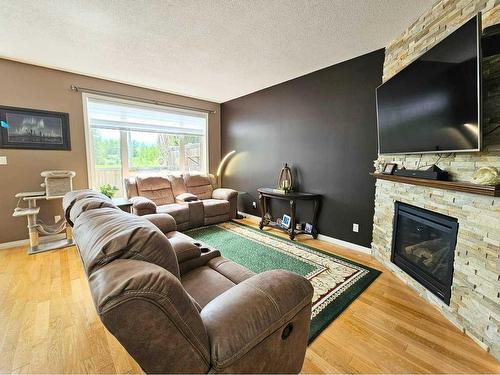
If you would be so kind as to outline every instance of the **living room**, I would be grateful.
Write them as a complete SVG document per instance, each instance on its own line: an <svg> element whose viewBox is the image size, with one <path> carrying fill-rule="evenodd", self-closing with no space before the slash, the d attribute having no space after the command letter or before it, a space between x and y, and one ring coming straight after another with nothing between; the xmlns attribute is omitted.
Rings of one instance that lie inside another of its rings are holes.
<svg viewBox="0 0 500 375"><path fill-rule="evenodd" d="M0 372L5 373L427 373L500 373L500 2L496 0L416 0L332 1L328 0L206 1L3 1L0 46L0 326Z"/></svg>

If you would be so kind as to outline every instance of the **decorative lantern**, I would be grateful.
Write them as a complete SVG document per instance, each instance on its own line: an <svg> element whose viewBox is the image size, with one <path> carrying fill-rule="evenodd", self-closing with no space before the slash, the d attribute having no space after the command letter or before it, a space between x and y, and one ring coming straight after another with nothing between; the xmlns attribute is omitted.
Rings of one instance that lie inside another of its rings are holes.
<svg viewBox="0 0 500 375"><path fill-rule="evenodd" d="M278 180L278 184L277 188L280 190L284 191L286 193L292 191L293 187L293 177L291 169L288 166L285 162L285 166L281 169Z"/></svg>

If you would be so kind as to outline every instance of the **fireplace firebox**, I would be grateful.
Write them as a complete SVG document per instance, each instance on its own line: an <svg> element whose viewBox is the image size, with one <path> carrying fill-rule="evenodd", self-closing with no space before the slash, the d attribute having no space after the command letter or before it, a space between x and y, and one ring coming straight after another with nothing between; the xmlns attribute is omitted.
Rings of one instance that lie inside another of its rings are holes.
<svg viewBox="0 0 500 375"><path fill-rule="evenodd" d="M395 210L391 261L447 304L450 303L454 256L458 229L458 223L457 219L400 202L395 202Z"/></svg>

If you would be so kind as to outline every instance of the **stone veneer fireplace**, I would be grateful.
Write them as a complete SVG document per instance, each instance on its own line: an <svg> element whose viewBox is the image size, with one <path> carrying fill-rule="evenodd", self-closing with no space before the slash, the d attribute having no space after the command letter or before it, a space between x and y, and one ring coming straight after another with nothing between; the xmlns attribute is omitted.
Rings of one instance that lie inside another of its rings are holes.
<svg viewBox="0 0 500 375"><path fill-rule="evenodd" d="M500 358L500 336L498 330L500 319L499 274L500 234L500 197L490 197L453 191L443 190L378 179L376 185L375 207L372 252L374 256L429 302L435 305L446 317L470 336L484 348L490 350L495 357ZM454 250L453 273L449 305L391 261L392 253L394 213L395 202L399 202L458 219L458 227L456 245Z"/></svg>
<svg viewBox="0 0 500 375"><path fill-rule="evenodd" d="M428 301L433 304L450 320L484 348L490 350L495 357L500 358L500 295L499 291L500 237L500 197L492 197L378 179L376 183L375 206L372 251L373 255ZM457 219L458 228L454 253L449 305L391 261L392 253L394 214L396 201ZM500 5L498 0L442 0L436 2L432 8L417 19L401 36L386 46L383 81L387 80L479 11L482 15L483 28L500 23ZM500 54L483 59L483 121L484 147L482 152L444 155L440 158L438 166L447 171L453 180L468 181L478 167L493 166L500 170L500 130L487 134L500 124ZM380 155L377 162L392 162L410 169L436 163L439 156L430 154L426 155Z"/></svg>

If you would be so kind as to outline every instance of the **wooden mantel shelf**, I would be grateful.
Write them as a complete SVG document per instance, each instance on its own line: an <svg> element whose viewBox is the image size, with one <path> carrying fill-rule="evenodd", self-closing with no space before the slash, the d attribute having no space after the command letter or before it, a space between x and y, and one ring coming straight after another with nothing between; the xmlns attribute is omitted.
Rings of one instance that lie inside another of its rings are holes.
<svg viewBox="0 0 500 375"><path fill-rule="evenodd" d="M457 191L474 194L496 197L500 196L500 185L493 186L489 185L481 185L464 182L452 181L445 181L425 179L418 178L389 175L378 173L370 173L374 178L408 184L424 186L433 188Z"/></svg>

